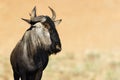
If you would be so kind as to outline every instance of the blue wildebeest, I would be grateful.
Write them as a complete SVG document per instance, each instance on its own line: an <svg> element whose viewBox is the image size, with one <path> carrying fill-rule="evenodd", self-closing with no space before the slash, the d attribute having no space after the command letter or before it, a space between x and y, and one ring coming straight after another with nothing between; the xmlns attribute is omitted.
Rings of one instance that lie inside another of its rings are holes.
<svg viewBox="0 0 120 80"><path fill-rule="evenodd" d="M34 7L30 15L30 19L22 19L31 25L29 29L27 29L22 38L17 44L13 51L12 52L10 59L13 71L14 79L15 80L20 80L18 79L25 80L41 80L42 75L43 71L46 67L48 63L49 57L51 54L55 54L61 51L61 44L60 39L58 33L56 29L56 25L60 23L61 22L61 18L60 20L55 20L56 16L56 15L55 11L51 8L49 7L52 13L52 17L42 15L38 16L36 14L36 7Z"/></svg>

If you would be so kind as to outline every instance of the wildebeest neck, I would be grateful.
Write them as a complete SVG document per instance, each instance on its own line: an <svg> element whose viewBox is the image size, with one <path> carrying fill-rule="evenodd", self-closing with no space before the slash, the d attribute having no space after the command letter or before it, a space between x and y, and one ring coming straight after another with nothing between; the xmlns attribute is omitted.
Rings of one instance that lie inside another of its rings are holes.
<svg viewBox="0 0 120 80"><path fill-rule="evenodd" d="M51 43L50 34L46 31L42 29L44 28L36 27L34 28L33 28L30 30L26 31L22 39L23 43L26 44L26 48L27 50L30 54L34 54L38 52L35 52L41 49L47 51L50 47Z"/></svg>

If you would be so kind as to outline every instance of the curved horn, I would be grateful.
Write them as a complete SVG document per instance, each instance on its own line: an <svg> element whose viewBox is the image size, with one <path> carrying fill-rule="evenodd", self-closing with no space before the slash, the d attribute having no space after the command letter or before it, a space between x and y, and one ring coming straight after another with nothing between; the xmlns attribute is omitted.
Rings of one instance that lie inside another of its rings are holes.
<svg viewBox="0 0 120 80"><path fill-rule="evenodd" d="M31 14L29 14L31 18L31 19L35 17L36 17L36 6L35 6L32 11Z"/></svg>
<svg viewBox="0 0 120 80"><path fill-rule="evenodd" d="M54 10L50 7L47 7L51 10L52 14L52 18L50 18L54 21L56 17L56 14Z"/></svg>

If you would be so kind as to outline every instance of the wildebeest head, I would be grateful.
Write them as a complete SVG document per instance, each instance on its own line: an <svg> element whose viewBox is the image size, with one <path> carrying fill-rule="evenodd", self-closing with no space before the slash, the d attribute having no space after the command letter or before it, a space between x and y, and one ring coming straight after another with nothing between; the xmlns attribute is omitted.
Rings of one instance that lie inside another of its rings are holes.
<svg viewBox="0 0 120 80"><path fill-rule="evenodd" d="M61 20L55 20L56 16L56 15L55 11L51 8L49 6L49 10L50 9L52 13L52 17L50 18L49 16L41 15L37 16L36 13L36 7L34 7L30 15L30 19L26 19L22 18L22 20L23 20L30 24L32 26L26 31L29 31L33 29L34 28L36 28L36 31L38 27L39 29L39 34L36 35L41 35L40 39L41 38L43 38L43 42L50 44L50 49L49 47L50 54L59 52L60 50L61 52L61 43L58 33L56 29L56 26L63 20L59 19Z"/></svg>

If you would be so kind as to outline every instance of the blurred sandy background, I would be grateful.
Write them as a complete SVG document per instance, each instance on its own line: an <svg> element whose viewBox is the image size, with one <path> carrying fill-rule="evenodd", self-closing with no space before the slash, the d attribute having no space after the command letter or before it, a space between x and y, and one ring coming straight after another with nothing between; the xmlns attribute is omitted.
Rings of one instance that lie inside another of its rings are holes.
<svg viewBox="0 0 120 80"><path fill-rule="evenodd" d="M57 29L61 38L63 48L62 52L58 55L50 57L50 61L44 73L42 80L96 80L120 80L119 76L120 74L120 20L120 0L0 0L0 54L0 80L13 80L12 72L11 67L9 61L9 57L12 50L15 46L16 44L21 38L26 29L30 26L19 18L25 17L23 18L29 18L29 14L34 6L36 5L37 7L37 12L39 15L41 14L50 15L51 17L51 13L47 6L53 7L52 8L56 11L57 17L57 19L63 19L62 23L57 27Z"/></svg>

